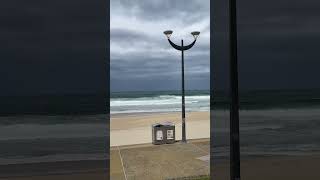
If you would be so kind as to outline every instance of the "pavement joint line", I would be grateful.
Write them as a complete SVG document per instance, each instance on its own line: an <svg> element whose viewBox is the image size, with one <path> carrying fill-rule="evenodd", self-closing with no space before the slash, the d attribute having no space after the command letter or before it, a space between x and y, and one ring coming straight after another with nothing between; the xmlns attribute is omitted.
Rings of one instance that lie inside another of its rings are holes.
<svg viewBox="0 0 320 180"><path fill-rule="evenodd" d="M209 154L210 157L210 153L199 147L196 145L190 142L190 144L191 144L203 152L205 152L206 154ZM210 166L210 163L207 165ZM209 170L209 174L210 174L210 170ZM209 158L211 158L209 157Z"/></svg>
<svg viewBox="0 0 320 180"><path fill-rule="evenodd" d="M126 174L124 165L123 160L119 146L117 146L117 147L119 154L122 166L124 175L125 176L125 180L127 180L127 175Z"/></svg>
<svg viewBox="0 0 320 180"><path fill-rule="evenodd" d="M210 153L203 149L199 147L191 142L189 143L191 144L203 152L207 154L211 154Z"/></svg>

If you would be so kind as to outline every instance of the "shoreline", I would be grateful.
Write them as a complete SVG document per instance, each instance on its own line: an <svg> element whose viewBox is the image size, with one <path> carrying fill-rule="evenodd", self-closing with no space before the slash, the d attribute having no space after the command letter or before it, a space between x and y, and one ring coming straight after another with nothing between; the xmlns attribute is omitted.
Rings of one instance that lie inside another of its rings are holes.
<svg viewBox="0 0 320 180"><path fill-rule="evenodd" d="M181 122L181 112L163 112L159 113L137 113L123 114L111 115L110 118L110 130L115 130L133 128L144 126L148 123L152 122L158 122L162 123L163 122L170 121L170 120L174 122L179 123ZM210 112L208 111L193 111L191 112L186 112L186 122L189 121L198 121L205 120L210 121ZM124 125L121 128L120 125ZM125 122L127 123L122 123ZM150 126L152 125L151 123Z"/></svg>

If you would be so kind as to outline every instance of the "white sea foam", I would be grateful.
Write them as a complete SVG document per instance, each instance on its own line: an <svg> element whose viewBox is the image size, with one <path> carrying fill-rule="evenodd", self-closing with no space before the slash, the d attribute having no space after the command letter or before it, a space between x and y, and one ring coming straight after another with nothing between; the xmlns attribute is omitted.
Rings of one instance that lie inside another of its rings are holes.
<svg viewBox="0 0 320 180"><path fill-rule="evenodd" d="M159 96L150 97L128 98L111 98L110 102L111 114L128 113L134 113L157 112L173 112L181 110L181 96L171 95L161 95ZM210 95L198 95L196 96L185 96L186 110L189 111L208 111L209 109Z"/></svg>

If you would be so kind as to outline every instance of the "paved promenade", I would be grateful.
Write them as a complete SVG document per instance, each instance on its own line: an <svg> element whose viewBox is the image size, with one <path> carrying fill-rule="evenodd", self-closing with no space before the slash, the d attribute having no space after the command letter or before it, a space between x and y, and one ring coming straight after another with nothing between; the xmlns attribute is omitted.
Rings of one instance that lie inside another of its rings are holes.
<svg viewBox="0 0 320 180"><path fill-rule="evenodd" d="M158 145L146 144L127 146L120 146L112 147L110 151L111 165L110 170L111 180L162 180L169 178L191 176L202 175L206 175L210 173L209 159L210 145L209 139L199 139L197 140L190 140L185 144L178 142L174 144Z"/></svg>

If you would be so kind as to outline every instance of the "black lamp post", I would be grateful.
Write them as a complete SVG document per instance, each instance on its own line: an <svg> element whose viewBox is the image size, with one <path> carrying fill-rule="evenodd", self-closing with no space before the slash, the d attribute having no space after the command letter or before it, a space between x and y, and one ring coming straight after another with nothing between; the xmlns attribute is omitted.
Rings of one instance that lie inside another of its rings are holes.
<svg viewBox="0 0 320 180"><path fill-rule="evenodd" d="M173 31L169 30L163 32L166 35L171 46L177 50L181 51L182 55L182 92L182 142L186 143L187 142L186 137L185 117L185 96L184 79L184 51L188 50L188 49L192 48L196 41L198 36L199 36L200 32L196 31L190 33L194 36L194 41L190 44L186 46L183 45L183 40L181 40L181 46L174 44L170 39L171 34L172 36Z"/></svg>
<svg viewBox="0 0 320 180"><path fill-rule="evenodd" d="M236 0L229 0L229 27L230 25L229 33L229 37L230 41L229 45L230 55L230 95L231 99L230 108L230 168L231 180L240 180L240 150L239 119L239 108L238 85L238 76L237 53L237 23Z"/></svg>

